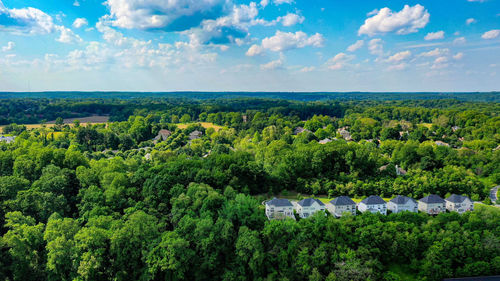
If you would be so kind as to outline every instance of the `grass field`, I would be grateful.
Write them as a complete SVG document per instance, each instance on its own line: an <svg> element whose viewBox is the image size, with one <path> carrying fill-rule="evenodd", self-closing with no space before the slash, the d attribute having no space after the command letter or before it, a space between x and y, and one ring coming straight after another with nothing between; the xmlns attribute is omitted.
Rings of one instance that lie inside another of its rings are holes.
<svg viewBox="0 0 500 281"><path fill-rule="evenodd" d="M75 120L79 120L81 126L84 126L88 124L100 124L107 123L109 120L109 116L90 116L88 117L76 118L72 118L64 119L64 124L68 124L68 125L72 126ZM31 130L33 129L40 128L44 125L40 124L24 124L22 125L26 126L27 130ZM55 120L46 123L45 125L48 129L55 126ZM3 131L3 127L5 126L0 126L0 133L4 132Z"/></svg>
<svg viewBox="0 0 500 281"><path fill-rule="evenodd" d="M212 128L216 131L217 131L223 128L222 126L219 126L212 123L206 122L196 122L192 123L182 123L176 124L177 127L181 129L186 129L189 125L198 124L202 124L200 125L206 129L211 128Z"/></svg>

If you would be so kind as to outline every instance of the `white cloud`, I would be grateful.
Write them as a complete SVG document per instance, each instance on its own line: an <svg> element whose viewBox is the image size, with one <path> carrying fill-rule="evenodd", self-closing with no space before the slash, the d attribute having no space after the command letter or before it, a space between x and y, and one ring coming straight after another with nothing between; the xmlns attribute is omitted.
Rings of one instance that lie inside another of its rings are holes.
<svg viewBox="0 0 500 281"><path fill-rule="evenodd" d="M443 56L439 57L434 60L434 63L438 64L440 63L444 63L448 61L448 58L447 58Z"/></svg>
<svg viewBox="0 0 500 281"><path fill-rule="evenodd" d="M448 54L450 50L446 48L443 49L439 48L434 48L436 49L426 52L421 53L417 56L426 57L433 57L442 56Z"/></svg>
<svg viewBox="0 0 500 281"><path fill-rule="evenodd" d="M261 54L263 50L261 46L255 44L251 46L246 53L246 56L255 56Z"/></svg>
<svg viewBox="0 0 500 281"><path fill-rule="evenodd" d="M2 47L2 51L5 52L13 50L15 46L15 43L13 42L8 42L6 46Z"/></svg>
<svg viewBox="0 0 500 281"><path fill-rule="evenodd" d="M371 54L375 55L379 55L379 56L383 55L383 44L382 46L383 41L381 39L377 38L369 41L368 46L368 48Z"/></svg>
<svg viewBox="0 0 500 281"><path fill-rule="evenodd" d="M427 40L432 40L443 39L444 37L444 31L438 31L436 32L431 32L426 35L424 39Z"/></svg>
<svg viewBox="0 0 500 281"><path fill-rule="evenodd" d="M314 71L316 68L314 66L310 66L308 67L304 67L299 71L305 73Z"/></svg>
<svg viewBox="0 0 500 281"><path fill-rule="evenodd" d="M466 43L466 38L464 37L459 37L455 39L454 38L453 44L457 45L461 45Z"/></svg>
<svg viewBox="0 0 500 281"><path fill-rule="evenodd" d="M299 23L302 23L305 19L304 17L297 14L292 13L288 13L287 15L280 17L278 17L277 21L282 23L281 24L284 26L291 26L295 25Z"/></svg>
<svg viewBox="0 0 500 281"><path fill-rule="evenodd" d="M477 22L477 20L473 18L469 18L466 20L466 24L469 25Z"/></svg>
<svg viewBox="0 0 500 281"><path fill-rule="evenodd" d="M73 2L73 6L78 7L80 6L80 4L78 0L76 0Z"/></svg>
<svg viewBox="0 0 500 281"><path fill-rule="evenodd" d="M89 25L88 24L88 23L87 19L83 18L77 18L73 23L73 27L77 28L81 28L81 27Z"/></svg>
<svg viewBox="0 0 500 281"><path fill-rule="evenodd" d="M68 43L66 44L72 43L76 43L84 41L78 35L74 34L72 30L63 26L56 26L56 29L60 32L60 36L55 40L62 43Z"/></svg>
<svg viewBox="0 0 500 281"><path fill-rule="evenodd" d="M397 70L395 71L399 70L402 70L406 69L409 65L407 63L403 62L398 64L392 65L390 65L387 69L387 70L392 71Z"/></svg>
<svg viewBox="0 0 500 281"><path fill-rule="evenodd" d="M0 16L1 16L7 19L2 23L2 29L15 34L27 34L31 35L40 34L46 34L54 32L55 26L52 17L40 10L32 7L16 9L9 9L4 6L0 0Z"/></svg>
<svg viewBox="0 0 500 281"><path fill-rule="evenodd" d="M113 26L130 29L130 28L175 31L183 31L197 26L205 19L216 19L225 14L229 7L229 1L223 0L171 0L167 1L161 0L109 0L105 2L111 13L104 18L110 21Z"/></svg>
<svg viewBox="0 0 500 281"><path fill-rule="evenodd" d="M260 4L262 7L266 7L269 3L269 0L261 0Z"/></svg>
<svg viewBox="0 0 500 281"><path fill-rule="evenodd" d="M411 52L407 50L408 51L405 51L399 52L391 56L386 60L389 62L399 62L408 58L411 56Z"/></svg>
<svg viewBox="0 0 500 281"><path fill-rule="evenodd" d="M453 56L453 59L457 60L461 60L464 56L465 55L461 52L458 53Z"/></svg>
<svg viewBox="0 0 500 281"><path fill-rule="evenodd" d="M276 5L286 4L290 4L294 2L294 0L273 0L273 3Z"/></svg>
<svg viewBox="0 0 500 281"><path fill-rule="evenodd" d="M279 52L288 50L293 49L302 48L308 46L318 47L322 47L324 39L322 35L318 33L313 35L309 36L305 33L301 31L298 31L294 33L290 32L286 32L276 31L275 35L271 37L264 38L262 41L261 47L275 52Z"/></svg>
<svg viewBox="0 0 500 281"><path fill-rule="evenodd" d="M495 29L497 30L491 30L484 33L481 37L484 39L493 39L499 36L500 34L500 29Z"/></svg>
<svg viewBox="0 0 500 281"><path fill-rule="evenodd" d="M416 32L421 28L425 27L429 21L430 15L424 7L418 4L412 7L407 5L399 12L392 12L388 7L380 9L375 15L366 19L364 24L360 28L358 32L359 35L365 34L371 36L382 33L395 32L398 34L407 34Z"/></svg>
<svg viewBox="0 0 500 281"><path fill-rule="evenodd" d="M466 0L469 2L477 2L481 3L487 1L485 0Z"/></svg>
<svg viewBox="0 0 500 281"><path fill-rule="evenodd" d="M356 51L357 50L363 46L364 44L364 40L357 40L354 44L350 45L347 49L347 51L352 52Z"/></svg>
<svg viewBox="0 0 500 281"><path fill-rule="evenodd" d="M280 68L282 68L282 67L284 63L284 57L281 53L280 55L280 58L277 60L272 61L268 63L264 64L263 64L259 67L264 70L272 70Z"/></svg>
<svg viewBox="0 0 500 281"><path fill-rule="evenodd" d="M331 70L339 70L345 68L351 60L352 60L356 57L353 55L348 55L342 52L340 53L339 53L327 61L328 68Z"/></svg>

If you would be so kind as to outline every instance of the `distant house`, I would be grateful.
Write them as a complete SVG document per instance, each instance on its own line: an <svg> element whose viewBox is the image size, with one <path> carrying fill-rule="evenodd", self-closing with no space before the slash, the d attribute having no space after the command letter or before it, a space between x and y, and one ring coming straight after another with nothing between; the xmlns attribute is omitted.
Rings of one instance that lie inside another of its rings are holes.
<svg viewBox="0 0 500 281"><path fill-rule="evenodd" d="M158 134L153 140L155 143L159 141L164 141L173 133L170 131L165 129L161 129L158 133Z"/></svg>
<svg viewBox="0 0 500 281"><path fill-rule="evenodd" d="M408 172L397 165L395 166L396 170L396 175L400 176L401 175L406 175L407 173Z"/></svg>
<svg viewBox="0 0 500 281"><path fill-rule="evenodd" d="M335 217L340 217L344 214L347 213L351 213L352 215L356 215L356 204L352 199L347 196L341 196L331 200L328 204L327 202L326 207L331 214L337 216Z"/></svg>
<svg viewBox="0 0 500 281"><path fill-rule="evenodd" d="M438 214L446 211L445 201L441 197L437 195L432 194L423 198L418 201L418 210L429 214Z"/></svg>
<svg viewBox="0 0 500 281"><path fill-rule="evenodd" d="M189 140L192 140L202 138L200 137L204 134L203 133L197 130L194 131L189 134Z"/></svg>
<svg viewBox="0 0 500 281"><path fill-rule="evenodd" d="M387 202L387 208L394 213L402 212L403 211L418 212L418 205L417 201L409 197L399 195Z"/></svg>
<svg viewBox="0 0 500 281"><path fill-rule="evenodd" d="M338 133L346 140L352 140L351 134L350 133L347 129L347 127L343 127L338 129Z"/></svg>
<svg viewBox="0 0 500 281"><path fill-rule="evenodd" d="M0 136L0 142L3 142L10 143L14 142L15 138L15 136Z"/></svg>
<svg viewBox="0 0 500 281"><path fill-rule="evenodd" d="M326 138L324 139L319 141L319 144L325 144L331 142L332 142L332 140L328 138Z"/></svg>
<svg viewBox="0 0 500 281"><path fill-rule="evenodd" d="M445 146L449 147L449 144L442 141L435 141L435 144L438 146Z"/></svg>
<svg viewBox="0 0 500 281"><path fill-rule="evenodd" d="M365 212L378 213L385 215L387 214L387 203L380 197L375 195L371 195L360 202L358 206L358 210L361 212Z"/></svg>
<svg viewBox="0 0 500 281"><path fill-rule="evenodd" d="M274 219L284 219L288 217L291 218L295 219L294 215L293 214L293 206L291 202L287 199L283 199L273 198L273 199L268 201L265 203L266 211L266 215L269 220Z"/></svg>
<svg viewBox="0 0 500 281"><path fill-rule="evenodd" d="M307 129L303 129L305 128L298 126L300 127L296 127L294 130L294 135L297 135L304 132L311 132L311 131Z"/></svg>
<svg viewBox="0 0 500 281"><path fill-rule="evenodd" d="M455 132L461 128L458 126L453 126L452 129L453 132Z"/></svg>
<svg viewBox="0 0 500 281"><path fill-rule="evenodd" d="M467 211L473 211L473 206L474 206L473 202L469 197L453 194L452 195L445 199L446 205L446 209L450 211L455 211L461 214Z"/></svg>
<svg viewBox="0 0 500 281"><path fill-rule="evenodd" d="M311 198L307 198L300 201L295 205L296 212L298 213L301 218L306 218L310 216L319 211L324 211L325 209L325 205L318 199Z"/></svg>

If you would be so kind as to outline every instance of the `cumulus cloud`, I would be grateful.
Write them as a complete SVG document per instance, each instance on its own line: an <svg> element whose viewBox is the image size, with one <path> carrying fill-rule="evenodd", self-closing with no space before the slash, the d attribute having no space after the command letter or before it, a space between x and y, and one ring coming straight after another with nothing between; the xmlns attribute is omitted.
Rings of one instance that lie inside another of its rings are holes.
<svg viewBox="0 0 500 281"><path fill-rule="evenodd" d="M47 34L54 31L55 27L52 17L40 10L32 7L17 9L9 9L4 6L0 0L0 17L2 30L16 34L26 34L30 35L41 34Z"/></svg>
<svg viewBox="0 0 500 281"><path fill-rule="evenodd" d="M291 26L295 25L299 23L302 23L305 19L304 17L297 14L292 13L288 13L288 14L284 16L278 17L277 21L282 23L281 24L284 26Z"/></svg>
<svg viewBox="0 0 500 281"><path fill-rule="evenodd" d="M499 36L500 34L500 29L494 29L496 30L491 30L484 33L481 37L484 39L493 39Z"/></svg>
<svg viewBox="0 0 500 281"><path fill-rule="evenodd" d="M436 48L432 50L427 52L420 53L418 56L425 57L433 57L442 56L447 54L451 51L447 48Z"/></svg>
<svg viewBox="0 0 500 281"><path fill-rule="evenodd" d="M73 23L73 27L76 28L80 28L84 26L87 26L88 24L88 23L87 19L83 18L77 18Z"/></svg>
<svg viewBox="0 0 500 281"><path fill-rule="evenodd" d="M376 38L369 41L368 46L368 48L371 54L375 55L379 55L379 56L383 55L383 42L380 38Z"/></svg>
<svg viewBox="0 0 500 281"><path fill-rule="evenodd" d="M280 68L282 68L282 67L284 63L285 58L283 54L280 54L280 58L277 60L272 61L268 63L264 64L263 64L259 67L264 70L272 70Z"/></svg>
<svg viewBox="0 0 500 281"><path fill-rule="evenodd" d="M469 25L470 25L477 22L477 20L473 18L469 18L466 20L466 24Z"/></svg>
<svg viewBox="0 0 500 281"><path fill-rule="evenodd" d="M354 44L350 45L347 49L347 51L352 52L353 52L361 48L364 44L364 40L357 40Z"/></svg>
<svg viewBox="0 0 500 281"><path fill-rule="evenodd" d="M330 59L329 59L327 63L328 69L335 70L339 70L344 68L349 64L347 63L351 61L356 57L353 55L348 55L342 52L336 55Z"/></svg>
<svg viewBox="0 0 500 281"><path fill-rule="evenodd" d="M199 26L202 21L206 19L215 19L224 15L230 6L228 0L171 0L167 1L161 0L109 0L104 2L111 12L105 18L110 21L113 26L130 29L134 28L138 29L151 30L180 31L187 30L193 27Z"/></svg>
<svg viewBox="0 0 500 281"><path fill-rule="evenodd" d="M444 31L438 31L436 32L431 32L426 35L424 39L427 40L432 40L443 39L444 37Z"/></svg>
<svg viewBox="0 0 500 281"><path fill-rule="evenodd" d="M402 70L406 69L409 65L407 63L403 62L398 64L392 65L391 65L386 69L389 71L395 71Z"/></svg>
<svg viewBox="0 0 500 281"><path fill-rule="evenodd" d="M457 45L461 45L466 43L466 41L467 41L465 37L459 37L455 39L454 38L453 44Z"/></svg>
<svg viewBox="0 0 500 281"><path fill-rule="evenodd" d="M56 41L67 44L74 43L82 42L83 40L71 30L70 29L63 26L56 26L56 29L60 32L60 36L56 39Z"/></svg>
<svg viewBox="0 0 500 281"><path fill-rule="evenodd" d="M13 50L15 46L15 43L13 42L8 42L7 45L2 47L2 51L5 52Z"/></svg>
<svg viewBox="0 0 500 281"><path fill-rule="evenodd" d="M458 52L460 53L456 53L454 56L453 54L453 59L457 60L461 60L464 56L465 55L461 52Z"/></svg>
<svg viewBox="0 0 500 281"><path fill-rule="evenodd" d="M405 51L399 52L391 56L386 60L389 62L399 62L408 58L411 56L411 52L407 50L408 51Z"/></svg>
<svg viewBox="0 0 500 281"><path fill-rule="evenodd" d="M78 0L76 0L73 2L73 6L78 7L80 6L80 4Z"/></svg>
<svg viewBox="0 0 500 281"><path fill-rule="evenodd" d="M301 72L305 73L314 71L316 68L314 66L311 66L307 67L302 67L304 68L300 69L300 73Z"/></svg>
<svg viewBox="0 0 500 281"><path fill-rule="evenodd" d="M275 35L271 37L264 38L262 41L261 46L263 49L267 49L274 52L280 52L293 49L302 48L307 46L318 47L322 47L324 40L323 36L319 33L309 36L305 33L301 31L294 32L286 32L276 31Z"/></svg>
<svg viewBox="0 0 500 281"><path fill-rule="evenodd" d="M424 7L418 4L414 6L405 5L403 9L398 12L394 12L390 9L386 7L379 10L372 16L366 19L363 25L359 29L358 34L360 35L365 34L369 36L373 36L377 34L393 32L397 34L405 34L414 33L426 26L429 21L430 15Z"/></svg>
<svg viewBox="0 0 500 281"><path fill-rule="evenodd" d="M251 46L246 53L246 56L255 56L261 54L263 50L261 46L255 44Z"/></svg>

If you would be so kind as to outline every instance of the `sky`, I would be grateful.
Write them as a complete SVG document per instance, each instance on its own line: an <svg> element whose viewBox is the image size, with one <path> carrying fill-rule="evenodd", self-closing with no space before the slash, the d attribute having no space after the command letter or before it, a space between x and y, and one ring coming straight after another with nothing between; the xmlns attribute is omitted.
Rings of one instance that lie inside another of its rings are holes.
<svg viewBox="0 0 500 281"><path fill-rule="evenodd" d="M392 91L405 92L428 91L500 91L500 0L428 0L424 1L332 0L260 0L252 1L218 0L0 0L0 91L328 91L332 92L359 91Z"/></svg>

